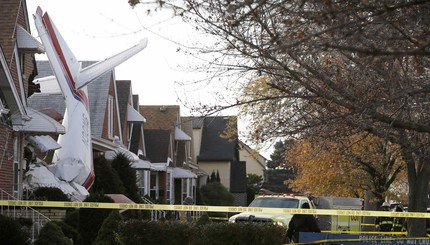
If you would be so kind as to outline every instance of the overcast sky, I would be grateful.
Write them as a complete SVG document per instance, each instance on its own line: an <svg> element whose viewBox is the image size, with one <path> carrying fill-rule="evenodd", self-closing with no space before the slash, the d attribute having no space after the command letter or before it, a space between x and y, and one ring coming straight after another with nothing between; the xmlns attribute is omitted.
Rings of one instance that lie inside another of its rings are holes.
<svg viewBox="0 0 430 245"><path fill-rule="evenodd" d="M223 87L206 87L204 92L201 88L186 88L178 86L174 82L182 82L196 79L197 75L188 69L191 63L197 61L176 50L185 48L181 45L190 46L196 39L200 41L205 39L198 35L189 25L185 24L178 18L173 16L172 12L166 10L147 16L148 6L140 5L133 9L128 5L127 0L76 0L72 1L56 0L27 0L27 4L32 35L37 36L37 31L34 25L33 15L38 5L47 12L66 41L78 60L100 60L115 54L136 44L143 38L148 38L148 46L142 51L119 66L115 70L117 80L131 80L133 92L139 95L140 105L181 105L181 116L186 116L190 114L186 108L178 101L178 95L183 100L199 101L205 103L211 99L213 91L223 91ZM268 158L272 150L259 152ZM48 59L43 55L37 55L36 59ZM239 130L245 127L243 122L239 122Z"/></svg>
<svg viewBox="0 0 430 245"><path fill-rule="evenodd" d="M150 16L146 14L149 7L141 5L133 9L128 5L127 0L92 0L88 1L80 0L69 1L53 0L27 0L28 11L30 16L31 30L33 36L37 36L37 31L34 26L33 16L38 5L48 13L68 44L78 60L101 60L136 44L143 38L148 37L148 47L138 54L122 64L115 69L117 80L132 80L133 92L139 94L141 105L169 105L178 104L176 91L182 89L173 83L189 79L192 74L177 66L187 67L189 59L181 53L177 51L181 44L188 45L189 37L193 35L192 29L187 25L183 23L169 11L165 10ZM46 56L36 56L36 59L46 59Z"/></svg>

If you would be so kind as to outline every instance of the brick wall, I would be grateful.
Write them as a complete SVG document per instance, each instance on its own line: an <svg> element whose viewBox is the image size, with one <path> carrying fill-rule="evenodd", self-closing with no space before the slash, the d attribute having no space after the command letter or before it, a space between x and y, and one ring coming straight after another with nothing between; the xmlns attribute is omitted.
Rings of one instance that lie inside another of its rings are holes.
<svg viewBox="0 0 430 245"><path fill-rule="evenodd" d="M0 127L0 188L7 192L7 193L12 194L13 192L13 140L12 129L5 127Z"/></svg>
<svg viewBox="0 0 430 245"><path fill-rule="evenodd" d="M44 219L48 218L52 221L63 221L66 215L66 209L62 209L40 208L30 209L22 208L13 208L9 209L5 209L2 211L2 215L14 218L23 218L34 219L32 218Z"/></svg>

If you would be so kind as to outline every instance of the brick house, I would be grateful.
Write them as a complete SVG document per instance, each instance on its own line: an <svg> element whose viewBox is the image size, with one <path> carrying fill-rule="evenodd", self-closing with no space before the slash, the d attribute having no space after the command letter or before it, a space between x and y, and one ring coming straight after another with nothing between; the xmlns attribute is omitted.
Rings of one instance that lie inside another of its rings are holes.
<svg viewBox="0 0 430 245"><path fill-rule="evenodd" d="M42 44L32 37L29 32L30 28L28 17L27 9L25 1L12 0L1 1L0 8L2 13L0 17L0 63L0 121L2 126L0 128L0 189L4 192L17 198L22 198L22 177L24 173L25 166L23 157L26 138L30 136L47 135L55 135L64 133L64 127L51 118L37 111L27 107L27 97L37 91L38 87L32 83L33 79L37 74L37 70L35 66L35 61L34 54L45 52Z"/></svg>
<svg viewBox="0 0 430 245"><path fill-rule="evenodd" d="M190 167L189 161L190 156L189 152L191 147L191 137L184 132L181 128L180 106L176 105L153 106L145 105L141 105L138 110L147 120L145 124L144 134L146 150L146 157L151 163L153 167L150 178L150 196L164 203L177 204L181 204L185 197L190 196L195 200L196 194L197 176Z"/></svg>

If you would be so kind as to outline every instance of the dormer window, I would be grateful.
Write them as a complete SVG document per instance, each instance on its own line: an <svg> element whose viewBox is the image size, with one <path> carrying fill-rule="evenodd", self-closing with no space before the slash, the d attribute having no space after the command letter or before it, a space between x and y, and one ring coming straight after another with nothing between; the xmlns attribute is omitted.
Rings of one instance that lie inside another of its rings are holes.
<svg viewBox="0 0 430 245"><path fill-rule="evenodd" d="M114 134L114 100L113 96L109 96L108 101L108 136L109 138L113 138Z"/></svg>

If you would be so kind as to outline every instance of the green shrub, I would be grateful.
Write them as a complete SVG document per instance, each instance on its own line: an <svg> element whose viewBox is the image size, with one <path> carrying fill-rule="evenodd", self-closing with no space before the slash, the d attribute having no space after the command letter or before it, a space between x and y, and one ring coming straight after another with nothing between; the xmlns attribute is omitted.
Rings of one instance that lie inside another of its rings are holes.
<svg viewBox="0 0 430 245"><path fill-rule="evenodd" d="M53 222L47 222L43 228L42 228L38 237L34 243L34 245L73 245L72 241L67 237L65 236L60 227Z"/></svg>
<svg viewBox="0 0 430 245"><path fill-rule="evenodd" d="M104 221L98 233L94 243L92 244L95 245L110 245L119 244L116 240L115 233L117 232L118 228L119 225L122 220L122 216L120 214L118 210L112 210L110 214Z"/></svg>
<svg viewBox="0 0 430 245"><path fill-rule="evenodd" d="M135 220L122 223L119 226L118 233L118 238L119 244L135 245L139 244L156 245L160 244L179 245L227 245L248 244L271 245L278 245L283 244L286 232L283 227L267 223L219 223L212 222L199 224L194 222L150 221L141 221Z"/></svg>
<svg viewBox="0 0 430 245"><path fill-rule="evenodd" d="M126 194L126 190L119 176L117 171L112 167L111 163L102 156L94 159L94 163L95 179L94 183L90 190L91 193L103 193L122 194Z"/></svg>
<svg viewBox="0 0 430 245"><path fill-rule="evenodd" d="M210 182L200 188L200 192L202 203L203 205L224 206L229 206L233 204L234 198L230 192L219 182Z"/></svg>
<svg viewBox="0 0 430 245"><path fill-rule="evenodd" d="M199 225L203 225L210 224L212 222L209 217L208 213L204 212L206 213L203 213L197 221L196 224Z"/></svg>
<svg viewBox="0 0 430 245"><path fill-rule="evenodd" d="M200 226L200 235L196 241L195 245L225 245L248 244L270 245L283 244L285 237L285 229L280 226L276 226L272 224L264 223L250 223L246 222L242 223L235 223L215 222L208 225Z"/></svg>
<svg viewBox="0 0 430 245"><path fill-rule="evenodd" d="M40 187L35 190L34 191L31 198L29 199L35 200L54 201L70 201L70 199L61 189L54 187Z"/></svg>
<svg viewBox="0 0 430 245"><path fill-rule="evenodd" d="M65 222L78 230L82 237L84 245L90 245L94 240L103 222L109 215L111 211L110 209L76 209L75 211L68 213L66 217ZM96 202L113 203L113 200L109 197L99 193L91 193L83 202Z"/></svg>
<svg viewBox="0 0 430 245"><path fill-rule="evenodd" d="M133 220L120 224L118 232L118 236L120 244L135 245L145 244L146 245L157 245L161 244L178 245L183 245L190 244L195 238L196 229L191 223L187 223L176 221L146 221Z"/></svg>
<svg viewBox="0 0 430 245"><path fill-rule="evenodd" d="M131 167L131 161L123 154L117 154L115 158L112 161L112 166L117 172L119 176L123 183L126 190L126 196L132 200L137 203L142 203L142 200L138 193L138 190L136 178L136 174L135 170Z"/></svg>
<svg viewBox="0 0 430 245"><path fill-rule="evenodd" d="M65 236L71 239L72 239L74 245L78 245L82 244L83 241L81 236L75 228L62 221L51 221L60 227Z"/></svg>
<svg viewBox="0 0 430 245"><path fill-rule="evenodd" d="M8 217L1 215L0 216L0 242L1 244L22 245L30 244L29 234L25 232L22 228L18 221L16 221Z"/></svg>

